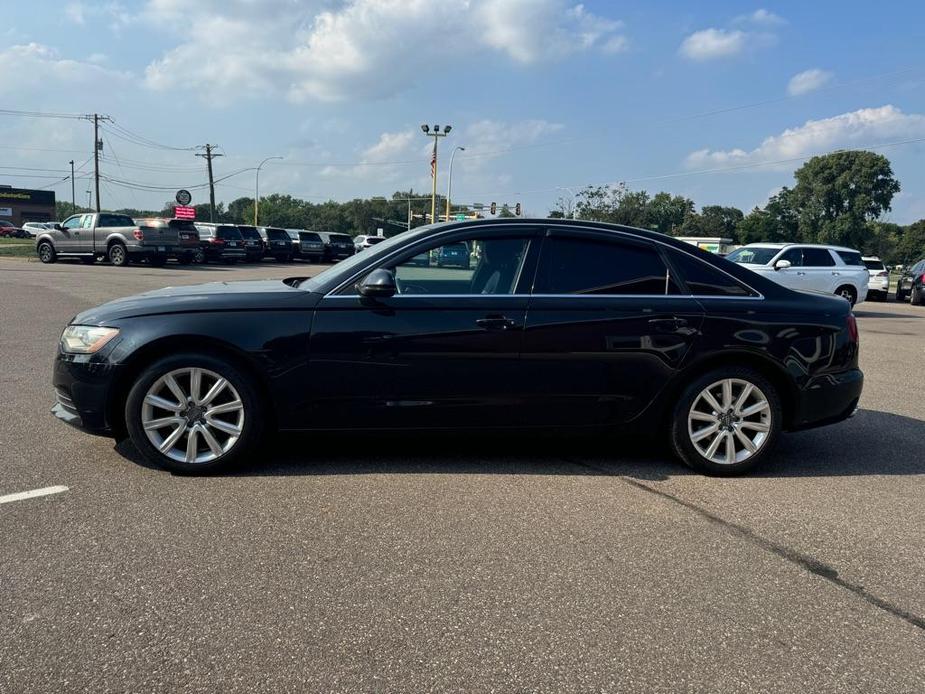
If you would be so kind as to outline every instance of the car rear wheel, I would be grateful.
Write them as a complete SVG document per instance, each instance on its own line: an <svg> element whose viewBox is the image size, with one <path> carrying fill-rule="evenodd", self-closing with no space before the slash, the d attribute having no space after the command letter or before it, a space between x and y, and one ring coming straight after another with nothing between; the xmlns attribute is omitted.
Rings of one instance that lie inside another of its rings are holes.
<svg viewBox="0 0 925 694"><path fill-rule="evenodd" d="M133 443L148 460L157 465L176 472L189 473L211 472L231 466L245 457L259 440L263 429L263 420L258 395L249 377L231 363L222 359L192 354L178 354L158 361L141 373L129 394L125 409L126 424Z"/></svg>
<svg viewBox="0 0 925 694"><path fill-rule="evenodd" d="M673 450L680 459L693 468L713 475L736 475L746 472L762 462L774 447L781 428L782 412L779 396L772 384L756 371L743 367L730 367L715 370L696 378L685 390L674 408L671 425L671 442Z"/></svg>
<svg viewBox="0 0 925 694"><path fill-rule="evenodd" d="M56 262L57 256L54 248L50 242L42 242L38 247L37 252L41 262L47 264Z"/></svg>
<svg viewBox="0 0 925 694"><path fill-rule="evenodd" d="M835 294L844 298L849 302L851 306L854 306L857 300L857 293L855 289L849 285L845 285L840 287L836 290Z"/></svg>
<svg viewBox="0 0 925 694"><path fill-rule="evenodd" d="M108 251L107 256L109 261L113 266L122 267L128 265L128 254L126 248L122 243L116 242L111 245Z"/></svg>

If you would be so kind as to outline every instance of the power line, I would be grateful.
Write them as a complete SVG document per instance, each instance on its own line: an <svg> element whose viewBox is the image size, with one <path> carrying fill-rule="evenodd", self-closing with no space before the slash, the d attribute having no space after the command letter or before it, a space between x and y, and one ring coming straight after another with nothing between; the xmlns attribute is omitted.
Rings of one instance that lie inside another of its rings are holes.
<svg viewBox="0 0 925 694"><path fill-rule="evenodd" d="M8 109L0 109L0 115L9 116L29 117L40 118L69 119L86 119L87 115L83 114L55 113L32 111L23 111Z"/></svg>

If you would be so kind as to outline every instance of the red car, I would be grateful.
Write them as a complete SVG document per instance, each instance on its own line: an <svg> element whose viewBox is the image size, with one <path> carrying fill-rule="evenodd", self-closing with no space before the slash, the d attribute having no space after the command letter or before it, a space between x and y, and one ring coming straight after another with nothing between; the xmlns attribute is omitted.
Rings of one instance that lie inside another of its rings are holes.
<svg viewBox="0 0 925 694"><path fill-rule="evenodd" d="M30 238L29 233L18 227L17 227L10 222L4 220L0 220L0 237L17 238Z"/></svg>

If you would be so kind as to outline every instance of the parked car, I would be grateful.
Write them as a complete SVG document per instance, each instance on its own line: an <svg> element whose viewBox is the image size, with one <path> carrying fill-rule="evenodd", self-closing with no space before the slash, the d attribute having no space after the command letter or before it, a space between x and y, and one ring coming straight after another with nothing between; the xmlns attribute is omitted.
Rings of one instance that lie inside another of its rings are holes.
<svg viewBox="0 0 925 694"><path fill-rule="evenodd" d="M439 267L455 267L469 269L470 265L470 251L469 246L465 243L458 243L454 244L447 244L438 249L435 254L435 264Z"/></svg>
<svg viewBox="0 0 925 694"><path fill-rule="evenodd" d="M141 218L134 220L144 234L154 229L168 229L177 231L178 243L167 253L167 257L176 259L180 264L187 265L194 262L199 252L200 244L198 232L193 221L173 218Z"/></svg>
<svg viewBox="0 0 925 694"><path fill-rule="evenodd" d="M352 237L346 234L330 232L317 232L324 244L323 249L322 262L333 262L345 259L356 253Z"/></svg>
<svg viewBox="0 0 925 694"><path fill-rule="evenodd" d="M896 293L896 297L897 301L905 301L908 297L913 305L921 305L925 304L925 257L903 271L898 281Z"/></svg>
<svg viewBox="0 0 925 694"><path fill-rule="evenodd" d="M850 305L839 297L792 290L736 264L656 232L578 220L502 219L425 226L390 239L313 277L170 287L111 302L76 315L61 335L53 378L56 417L85 429L130 438L148 461L180 472L212 471L240 461L260 461L251 455L266 433L289 430L538 428L593 428L659 433L685 463L712 474L737 474L768 460L781 433L838 422L855 413L864 380L858 365L858 330ZM409 265L408 260L461 242L478 251L472 269L449 276L440 268Z"/></svg>
<svg viewBox="0 0 925 694"><path fill-rule="evenodd" d="M262 237L256 227L247 225L237 225L243 239L247 262L257 262L261 261L265 254L266 248Z"/></svg>
<svg viewBox="0 0 925 694"><path fill-rule="evenodd" d="M843 296L852 306L865 300L868 291L869 273L863 262L860 252L845 247L799 244L748 244L730 253L726 258L789 288L816 291Z"/></svg>
<svg viewBox="0 0 925 694"><path fill-rule="evenodd" d="M15 238L30 238L30 234L26 231L5 220L0 220L0 237Z"/></svg>
<svg viewBox="0 0 925 694"><path fill-rule="evenodd" d="M293 229L286 230L290 236L292 243L294 257L314 263L320 262L324 255L324 243L321 237L317 232Z"/></svg>
<svg viewBox="0 0 925 694"><path fill-rule="evenodd" d="M277 262L291 262L294 254L293 244L292 240L285 229L268 227L259 227L258 231L263 239L266 251L266 255L273 257Z"/></svg>
<svg viewBox="0 0 925 694"><path fill-rule="evenodd" d="M53 225L49 225L42 222L25 222L22 226L22 228L27 234L29 238L35 238L40 233L48 229L54 229Z"/></svg>
<svg viewBox="0 0 925 694"><path fill-rule="evenodd" d="M888 269L878 257L870 256L872 257L863 257L862 259L869 272L869 278L867 298L879 301L885 301L888 297L890 281L890 274Z"/></svg>
<svg viewBox="0 0 925 694"><path fill-rule="evenodd" d="M353 238L355 252L359 252L379 243L386 239L383 237L372 235L359 235Z"/></svg>
<svg viewBox="0 0 925 694"><path fill-rule="evenodd" d="M196 262L205 263L212 261L230 264L246 260L246 254L244 246L244 240L237 226L227 224L195 223L199 238L200 253L196 257Z"/></svg>
<svg viewBox="0 0 925 694"><path fill-rule="evenodd" d="M72 215L53 228L41 232L36 238L36 251L42 263L53 263L60 257L75 257L90 265L98 259L108 259L113 266L124 266L132 262L146 260L155 265L164 265L169 256L176 253L179 242L178 230L170 226L141 228L132 218L122 214L104 212L100 213L84 213Z"/></svg>

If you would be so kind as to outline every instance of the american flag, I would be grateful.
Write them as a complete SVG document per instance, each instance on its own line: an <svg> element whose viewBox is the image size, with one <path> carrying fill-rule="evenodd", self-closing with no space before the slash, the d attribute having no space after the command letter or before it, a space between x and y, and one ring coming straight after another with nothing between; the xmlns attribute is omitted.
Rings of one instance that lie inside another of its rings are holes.
<svg viewBox="0 0 925 694"><path fill-rule="evenodd" d="M437 160L437 156L436 139L434 145L432 152L431 165L431 177L435 178L436 174Z"/></svg>

